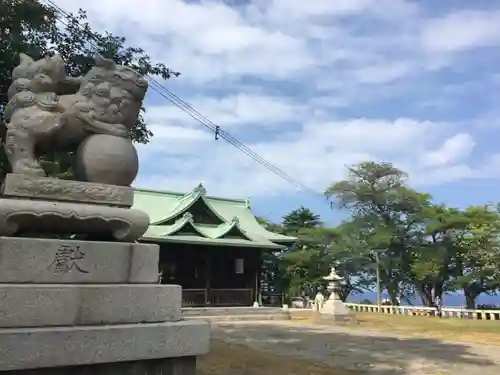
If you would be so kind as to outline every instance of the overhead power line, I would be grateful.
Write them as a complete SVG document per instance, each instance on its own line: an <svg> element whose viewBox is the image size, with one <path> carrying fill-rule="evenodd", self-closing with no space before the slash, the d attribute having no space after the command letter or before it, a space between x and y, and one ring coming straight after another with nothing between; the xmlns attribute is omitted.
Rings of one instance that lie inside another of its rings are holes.
<svg viewBox="0 0 500 375"><path fill-rule="evenodd" d="M215 140L222 139L224 140L240 151L251 157L253 160L284 180L293 185L304 192L323 197L324 195L312 189L297 179L291 176L277 166L273 164L255 152L250 148L214 123L168 89L151 76L145 75L150 84L151 89L187 114L213 133ZM47 6L66 18L72 15L50 0L40 0ZM62 24L67 25L66 19L61 17L57 17ZM97 50L97 46L93 40L88 43ZM76 20L76 25L80 28L82 27Z"/></svg>

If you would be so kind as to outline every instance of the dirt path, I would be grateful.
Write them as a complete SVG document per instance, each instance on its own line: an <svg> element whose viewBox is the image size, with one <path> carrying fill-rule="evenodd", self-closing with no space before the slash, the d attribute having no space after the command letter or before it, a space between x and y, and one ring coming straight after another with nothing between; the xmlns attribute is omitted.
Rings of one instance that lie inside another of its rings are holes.
<svg viewBox="0 0 500 375"><path fill-rule="evenodd" d="M223 323L213 326L213 336L224 341L246 345L255 349L264 350L325 363L346 369L355 370L360 374L395 375L468 375L472 374L489 375L500 375L500 347L465 343L447 342L431 339L405 337L374 331L363 331L340 327L299 325L292 322L275 322L239 322Z"/></svg>

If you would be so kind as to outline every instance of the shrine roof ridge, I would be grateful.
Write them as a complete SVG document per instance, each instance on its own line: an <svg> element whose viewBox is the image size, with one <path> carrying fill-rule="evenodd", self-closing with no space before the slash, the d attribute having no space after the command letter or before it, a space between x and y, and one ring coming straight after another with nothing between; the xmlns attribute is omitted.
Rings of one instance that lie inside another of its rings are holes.
<svg viewBox="0 0 500 375"><path fill-rule="evenodd" d="M273 232L262 226L258 221L252 210L248 199L237 199L207 196L205 186L199 184L188 192L163 191L154 189L134 188L134 203L133 207L148 214L150 221L150 225L143 239L171 242L184 242L209 243L232 244L242 246L260 246L264 248L283 248L282 244L295 242L296 238ZM196 202L201 202L211 214L216 223L194 221L190 210ZM233 228L241 233L240 239L224 238ZM179 233L188 225L190 232L195 232L196 236L186 236Z"/></svg>
<svg viewBox="0 0 500 375"><path fill-rule="evenodd" d="M174 191L154 189L147 188L133 187L134 191L140 193L153 194L151 195L174 196L180 198L185 197L186 193L191 191L192 189L184 192L178 191ZM204 197L210 200L214 200L231 203L238 203L244 205L248 205L251 199L245 198L229 198L211 195L207 195Z"/></svg>

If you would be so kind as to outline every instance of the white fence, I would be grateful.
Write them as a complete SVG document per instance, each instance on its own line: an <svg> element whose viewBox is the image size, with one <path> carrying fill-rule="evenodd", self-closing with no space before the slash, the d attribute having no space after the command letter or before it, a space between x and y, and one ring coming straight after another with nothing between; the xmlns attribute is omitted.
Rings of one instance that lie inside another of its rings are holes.
<svg viewBox="0 0 500 375"><path fill-rule="evenodd" d="M408 306L381 306L365 304L345 303L346 307L355 312L379 312L384 314L399 315L422 316L437 316L437 309L430 307ZM458 308L443 308L441 310L441 316L447 318L467 319L488 320L495 320L500 321L500 310L470 310Z"/></svg>

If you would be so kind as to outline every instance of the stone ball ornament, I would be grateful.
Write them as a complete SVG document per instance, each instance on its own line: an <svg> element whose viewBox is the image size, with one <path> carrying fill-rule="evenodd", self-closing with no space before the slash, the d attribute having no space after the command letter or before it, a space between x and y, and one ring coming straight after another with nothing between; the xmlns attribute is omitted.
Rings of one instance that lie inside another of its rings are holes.
<svg viewBox="0 0 500 375"><path fill-rule="evenodd" d="M85 139L77 148L74 172L76 180L89 182L123 186L130 186L137 176L139 168L139 160L137 152L131 140L126 138L102 134L94 134Z"/></svg>

